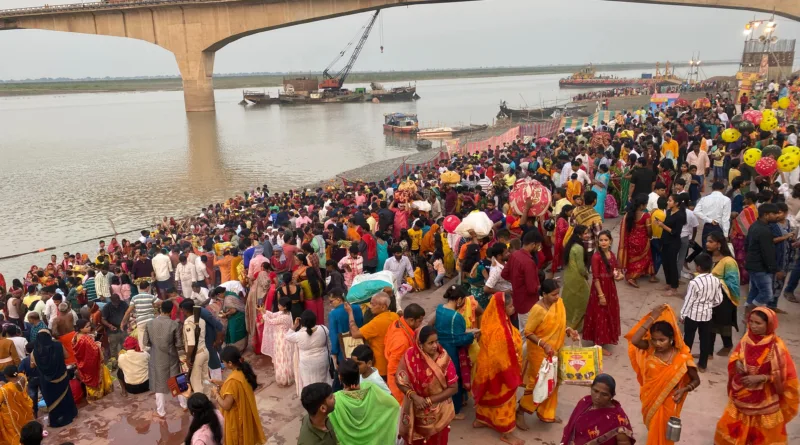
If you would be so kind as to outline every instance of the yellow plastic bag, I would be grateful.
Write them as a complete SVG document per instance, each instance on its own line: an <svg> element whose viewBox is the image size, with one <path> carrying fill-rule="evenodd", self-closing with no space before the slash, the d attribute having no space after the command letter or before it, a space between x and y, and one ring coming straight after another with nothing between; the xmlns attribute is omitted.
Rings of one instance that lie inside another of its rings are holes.
<svg viewBox="0 0 800 445"><path fill-rule="evenodd" d="M589 386L597 375L602 373L603 366L602 359L603 361L602 349L600 346L586 347L581 347L579 342L575 342L572 346L563 347L559 352L559 379L563 384Z"/></svg>

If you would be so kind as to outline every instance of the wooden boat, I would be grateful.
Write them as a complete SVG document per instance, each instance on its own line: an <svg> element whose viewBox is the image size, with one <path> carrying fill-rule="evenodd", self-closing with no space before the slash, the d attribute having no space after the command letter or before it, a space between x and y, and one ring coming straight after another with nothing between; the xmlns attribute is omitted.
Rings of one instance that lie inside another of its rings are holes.
<svg viewBox="0 0 800 445"><path fill-rule="evenodd" d="M437 127L435 128L419 129L417 133L418 137L434 138L451 137L453 134L454 129L450 127Z"/></svg>
<svg viewBox="0 0 800 445"><path fill-rule="evenodd" d="M270 94L263 91L253 91L243 90L243 98L242 105L268 105L281 103L278 97L271 97Z"/></svg>
<svg viewBox="0 0 800 445"><path fill-rule="evenodd" d="M383 125L384 132L402 133L409 134L418 132L418 122L416 114L393 113L389 114L384 114L385 122Z"/></svg>
<svg viewBox="0 0 800 445"><path fill-rule="evenodd" d="M497 115L497 119L509 119L515 121L535 121L548 120L554 117L566 115L573 113L579 114L586 104L558 104L554 106L538 108L529 108L513 109L508 107L505 101L501 101L500 110Z"/></svg>
<svg viewBox="0 0 800 445"><path fill-rule="evenodd" d="M454 128L452 132L453 135L458 135L468 133L476 132L486 130L488 127L488 125L479 125L473 124L468 126L458 127Z"/></svg>

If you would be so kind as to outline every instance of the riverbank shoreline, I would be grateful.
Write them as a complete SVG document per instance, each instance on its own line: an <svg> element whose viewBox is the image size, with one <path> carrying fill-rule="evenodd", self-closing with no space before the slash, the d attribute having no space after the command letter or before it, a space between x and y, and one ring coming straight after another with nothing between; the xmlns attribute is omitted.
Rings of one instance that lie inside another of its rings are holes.
<svg viewBox="0 0 800 445"><path fill-rule="evenodd" d="M0 97L7 97L96 93L137 92L178 91L182 90L182 80L178 76L169 78L64 80L46 81L14 81L0 82ZM367 84L371 82L413 82L425 80L447 80L469 78L484 78L535 75L560 74L570 74L585 67L584 65L549 66L477 68L383 72L357 72L349 75L348 84ZM309 76L318 76L318 73L300 72L302 73L269 74L234 76L218 75L214 77L214 90L235 89L259 89L281 87L285 78ZM611 63L594 65L598 72L610 72L636 69L651 70L656 63ZM727 65L731 63L727 61L705 63L708 65Z"/></svg>

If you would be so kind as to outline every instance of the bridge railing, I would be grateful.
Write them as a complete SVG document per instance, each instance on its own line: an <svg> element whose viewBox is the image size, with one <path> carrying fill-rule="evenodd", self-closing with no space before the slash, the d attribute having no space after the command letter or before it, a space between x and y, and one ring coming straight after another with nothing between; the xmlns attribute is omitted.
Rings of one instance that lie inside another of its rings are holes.
<svg viewBox="0 0 800 445"><path fill-rule="evenodd" d="M174 4L183 4L202 3L223 2L231 0L131 0L122 2L97 2L70 4L52 5L47 5L39 7L31 7L0 10L0 18L44 14L75 12L77 11L119 9L141 6L156 6Z"/></svg>

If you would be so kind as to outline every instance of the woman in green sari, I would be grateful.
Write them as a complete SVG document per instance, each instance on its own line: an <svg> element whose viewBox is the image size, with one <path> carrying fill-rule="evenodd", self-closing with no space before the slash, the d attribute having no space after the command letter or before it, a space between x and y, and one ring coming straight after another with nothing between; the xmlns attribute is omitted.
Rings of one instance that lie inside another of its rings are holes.
<svg viewBox="0 0 800 445"><path fill-rule="evenodd" d="M222 315L227 321L227 325L225 339L225 343L236 347L240 351L244 351L247 345L247 335L245 309L245 303L238 293L225 290L222 311Z"/></svg>
<svg viewBox="0 0 800 445"><path fill-rule="evenodd" d="M630 184L632 166L635 166L637 158L636 154L628 154L628 161L623 165L619 176L620 184L619 195L620 193L620 213L623 213L627 207L628 201L629 200Z"/></svg>
<svg viewBox="0 0 800 445"><path fill-rule="evenodd" d="M722 337L723 347L717 354L721 356L727 356L733 347L732 334L732 327L738 331L737 314L737 308L739 303L740 285L739 266L728 246L726 238L722 232L713 232L708 235L706 247L712 256L713 266L711 273L721 281L725 297L720 305L713 308L712 313L712 330L713 334L712 347L718 333Z"/></svg>
<svg viewBox="0 0 800 445"><path fill-rule="evenodd" d="M338 367L339 377L344 389L334 393L335 401L335 408L329 417L339 443L343 445L356 444L393 444L397 442L398 422L400 407L396 399L377 385L371 382L362 380L359 371L359 366L353 359L345 359Z"/></svg>
<svg viewBox="0 0 800 445"><path fill-rule="evenodd" d="M565 247L565 269L563 277L563 288L561 294L566 311L567 327L582 332L584 317L586 312L590 291L588 280L588 270L589 258L584 247L584 243L588 242L591 238L592 233L583 225L577 225L574 230Z"/></svg>

